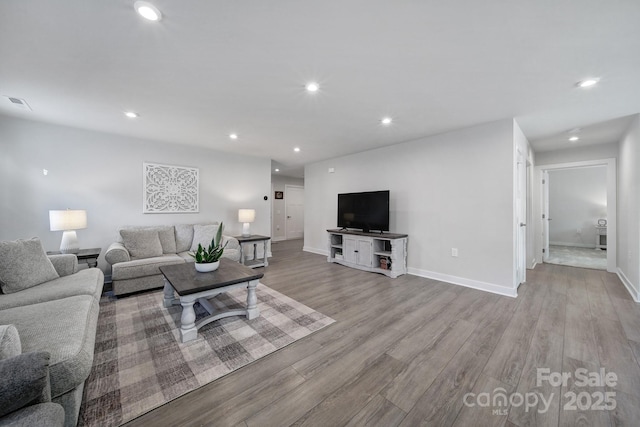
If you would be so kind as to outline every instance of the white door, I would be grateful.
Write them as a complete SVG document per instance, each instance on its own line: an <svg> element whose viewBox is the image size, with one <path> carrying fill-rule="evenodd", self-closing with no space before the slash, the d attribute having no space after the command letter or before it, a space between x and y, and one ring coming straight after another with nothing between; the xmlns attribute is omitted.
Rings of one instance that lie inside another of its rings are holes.
<svg viewBox="0 0 640 427"><path fill-rule="evenodd" d="M518 285L526 281L526 160L522 152L518 149L517 154L517 168L516 175L517 179L516 188L516 228L515 232L516 238L516 281Z"/></svg>
<svg viewBox="0 0 640 427"><path fill-rule="evenodd" d="M298 239L303 238L304 234L304 187L287 185L285 187L285 212L286 216L285 225L286 230L285 234L287 239Z"/></svg>
<svg viewBox="0 0 640 427"><path fill-rule="evenodd" d="M548 171L544 170L542 174L542 178L543 208L542 221L543 233L542 256L543 262L547 262L549 255L549 222L552 218L549 218L549 176Z"/></svg>

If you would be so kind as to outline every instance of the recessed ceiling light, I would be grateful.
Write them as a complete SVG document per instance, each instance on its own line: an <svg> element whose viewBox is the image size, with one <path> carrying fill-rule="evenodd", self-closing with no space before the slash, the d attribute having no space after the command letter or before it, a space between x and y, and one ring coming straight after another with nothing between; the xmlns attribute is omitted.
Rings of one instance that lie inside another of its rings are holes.
<svg viewBox="0 0 640 427"><path fill-rule="evenodd" d="M393 121L391 117L385 117L381 119L381 124L387 126L389 126L392 122Z"/></svg>
<svg viewBox="0 0 640 427"><path fill-rule="evenodd" d="M300 152L300 148L298 147L296 147L292 150L294 150L294 152Z"/></svg>
<svg viewBox="0 0 640 427"><path fill-rule="evenodd" d="M231 133L229 136L229 138L233 140L237 140L238 139L238 135L234 133Z"/></svg>
<svg viewBox="0 0 640 427"><path fill-rule="evenodd" d="M313 93L317 92L319 89L319 84L316 82L309 82L305 87L308 92Z"/></svg>
<svg viewBox="0 0 640 427"><path fill-rule="evenodd" d="M279 172L281 170L277 168L276 167L275 172Z"/></svg>
<svg viewBox="0 0 640 427"><path fill-rule="evenodd" d="M125 116L129 118L135 118L139 117L139 114L135 112L131 111L126 111L128 112L124 112Z"/></svg>
<svg viewBox="0 0 640 427"><path fill-rule="evenodd" d="M573 136L569 138L569 141L574 142L579 140L579 137L577 136Z"/></svg>
<svg viewBox="0 0 640 427"><path fill-rule="evenodd" d="M576 85L577 86L581 88L586 88L591 87L595 85L599 82L599 79L595 78L589 78L591 79L587 79L577 82Z"/></svg>
<svg viewBox="0 0 640 427"><path fill-rule="evenodd" d="M134 7L138 14L148 20L153 21L159 21L162 16L161 12L153 5L145 1L137 1L134 3Z"/></svg>

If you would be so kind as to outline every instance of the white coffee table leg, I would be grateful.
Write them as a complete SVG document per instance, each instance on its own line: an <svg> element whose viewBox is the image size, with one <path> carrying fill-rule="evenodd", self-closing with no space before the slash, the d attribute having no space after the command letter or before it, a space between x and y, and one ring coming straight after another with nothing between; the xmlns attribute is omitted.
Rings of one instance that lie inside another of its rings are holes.
<svg viewBox="0 0 640 427"><path fill-rule="evenodd" d="M185 342L193 340L197 338L197 329L195 325L195 321L196 317L195 312L193 306L196 301L181 301L182 308L181 321L180 333L181 337L181 342Z"/></svg>
<svg viewBox="0 0 640 427"><path fill-rule="evenodd" d="M174 304L175 298L175 291L166 278L164 280L164 287L163 291L164 295L164 301L163 303L164 307L170 307Z"/></svg>
<svg viewBox="0 0 640 427"><path fill-rule="evenodd" d="M257 298L256 289L259 282L258 280L254 280L249 282L248 286L247 303L247 319L251 320L259 316L259 309L257 306Z"/></svg>
<svg viewBox="0 0 640 427"><path fill-rule="evenodd" d="M263 242L264 246L264 267L267 267L268 265L267 248L268 239Z"/></svg>

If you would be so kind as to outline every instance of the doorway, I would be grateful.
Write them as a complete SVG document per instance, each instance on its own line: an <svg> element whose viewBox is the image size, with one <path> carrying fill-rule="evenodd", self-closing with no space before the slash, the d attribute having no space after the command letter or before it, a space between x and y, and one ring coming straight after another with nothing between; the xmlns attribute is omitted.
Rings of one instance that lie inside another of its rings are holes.
<svg viewBox="0 0 640 427"><path fill-rule="evenodd" d="M294 239L301 239L304 235L304 187L292 185L285 185L285 235L287 240Z"/></svg>
<svg viewBox="0 0 640 427"><path fill-rule="evenodd" d="M600 160L540 166L536 167L536 177L540 187L537 214L537 228L539 232L536 247L536 261L587 268L598 268L612 272L616 272L616 170L615 159Z"/></svg>

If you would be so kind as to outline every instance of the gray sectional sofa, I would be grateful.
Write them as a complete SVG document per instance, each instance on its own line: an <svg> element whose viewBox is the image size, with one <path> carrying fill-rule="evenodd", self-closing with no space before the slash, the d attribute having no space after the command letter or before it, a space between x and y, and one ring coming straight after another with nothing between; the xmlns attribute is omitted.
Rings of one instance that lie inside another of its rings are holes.
<svg viewBox="0 0 640 427"><path fill-rule="evenodd" d="M183 224L167 226L140 226L124 227L119 230L119 236L117 241L110 245L105 254L105 258L112 268L111 275L114 295L118 296L148 289L160 288L164 286L164 279L158 267L195 261L188 253L197 249L198 243L209 245L218 227L218 223L207 223L205 224ZM240 244L234 237L223 235L223 244L227 244L223 256L239 262L240 256Z"/></svg>
<svg viewBox="0 0 640 427"><path fill-rule="evenodd" d="M100 299L105 277L100 269L92 268L78 271L78 263L74 254L48 256L55 270L47 263L49 281L31 283L24 289L12 287L0 277L3 292L0 296L0 325L5 325L0 342L0 363L18 363L20 357L26 358L30 355L39 355L46 360L49 355L48 366L51 404L41 400L26 408L14 411L1 419L13 425L37 425L39 419L46 425L56 425L56 419L52 418L47 421L47 416L60 418L58 403L64 410L65 426L75 426L78 420L84 385L92 367ZM5 263L7 253L16 251L16 245L7 247L5 253L1 253L4 276L18 279L14 284L24 278L28 281L30 275L38 274L35 266L32 272L19 273L15 267L16 261ZM0 394L10 394L12 389L1 389ZM40 249L45 260L44 251ZM12 244L17 242L1 242ZM29 244L37 239L32 239Z"/></svg>

